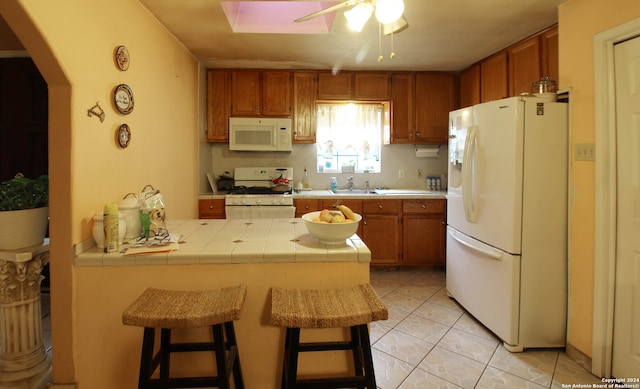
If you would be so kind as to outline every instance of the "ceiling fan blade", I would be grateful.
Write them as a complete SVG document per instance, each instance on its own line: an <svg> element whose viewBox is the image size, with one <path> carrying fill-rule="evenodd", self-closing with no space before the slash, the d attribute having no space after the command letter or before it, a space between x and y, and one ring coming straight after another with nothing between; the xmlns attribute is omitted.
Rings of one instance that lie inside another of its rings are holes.
<svg viewBox="0 0 640 389"><path fill-rule="evenodd" d="M336 11L343 8L355 5L366 0L348 0L343 2L325 9L320 10L302 17L295 20L295 22L301 22L309 20L322 15Z"/></svg>

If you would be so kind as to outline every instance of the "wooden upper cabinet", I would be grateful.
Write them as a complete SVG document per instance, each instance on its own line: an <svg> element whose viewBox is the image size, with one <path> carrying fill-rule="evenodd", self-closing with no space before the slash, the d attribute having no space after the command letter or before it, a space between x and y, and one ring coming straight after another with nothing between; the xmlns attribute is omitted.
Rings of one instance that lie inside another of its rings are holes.
<svg viewBox="0 0 640 389"><path fill-rule="evenodd" d="M532 83L540 79L541 75L541 40L540 36L535 36L508 48L509 62L509 96L516 96L525 93L532 93Z"/></svg>
<svg viewBox="0 0 640 389"><path fill-rule="evenodd" d="M260 71L232 71L231 94L232 98L231 107L231 114L234 116L259 116L261 111L260 107L261 101L260 95L261 91L260 84Z"/></svg>
<svg viewBox="0 0 640 389"><path fill-rule="evenodd" d="M292 109L291 97L292 91L292 73L288 71L264 71L262 74L262 115L280 115L287 116L291 115Z"/></svg>
<svg viewBox="0 0 640 389"><path fill-rule="evenodd" d="M335 75L331 72L318 72L318 89L317 98L320 100L346 100L353 99L354 93L353 82L353 73L349 72L341 72Z"/></svg>
<svg viewBox="0 0 640 389"><path fill-rule="evenodd" d="M460 107L469 107L481 103L481 88L480 65L476 64L463 71L460 77Z"/></svg>
<svg viewBox="0 0 640 389"><path fill-rule="evenodd" d="M541 33L542 57L542 71L541 76L543 77L547 76L558 83L559 79L559 61L558 38L558 26L553 27Z"/></svg>
<svg viewBox="0 0 640 389"><path fill-rule="evenodd" d="M481 74L481 96L482 102L492 101L508 97L508 56L506 51L502 51L481 62L480 66Z"/></svg>
<svg viewBox="0 0 640 389"><path fill-rule="evenodd" d="M293 132L293 143L315 143L316 127L317 123L316 118L316 110L317 72L293 72L293 99L294 109Z"/></svg>
<svg viewBox="0 0 640 389"><path fill-rule="evenodd" d="M389 99L389 74L385 72L381 73L357 72L354 75L355 90L354 95L355 100L364 100L385 101Z"/></svg>
<svg viewBox="0 0 640 389"><path fill-rule="evenodd" d="M229 136L230 98L230 72L219 70L209 70L207 73L207 140L211 142L228 142Z"/></svg>
<svg viewBox="0 0 640 389"><path fill-rule="evenodd" d="M232 99L231 106L231 116L289 116L291 113L291 72L287 71L232 71L231 92Z"/></svg>
<svg viewBox="0 0 640 389"><path fill-rule="evenodd" d="M391 81L390 86L391 94L391 125L389 142L396 144L411 144L414 140L415 126L414 91L415 77L413 73L396 73L390 75Z"/></svg>
<svg viewBox="0 0 640 389"><path fill-rule="evenodd" d="M415 81L415 122L416 126L415 139L412 143L421 144L446 144L448 141L448 132L449 112L456 108L456 82L455 75L451 73L417 73Z"/></svg>

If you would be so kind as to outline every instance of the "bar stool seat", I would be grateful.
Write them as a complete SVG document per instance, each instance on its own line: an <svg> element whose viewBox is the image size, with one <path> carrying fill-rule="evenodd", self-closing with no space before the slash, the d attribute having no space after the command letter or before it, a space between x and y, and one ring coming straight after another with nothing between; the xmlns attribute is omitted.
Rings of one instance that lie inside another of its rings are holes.
<svg viewBox="0 0 640 389"><path fill-rule="evenodd" d="M166 388L217 387L225 389L230 388L230 377L232 373L236 389L244 387L233 322L240 319L241 311L246 297L247 289L244 284L230 287L212 290L196 291L178 291L152 288L148 288L123 312L122 319L124 325L144 327L144 331L138 389ZM170 361L170 354L174 352L195 352L197 351L214 351L216 361L217 375L198 377L183 377L175 378L169 377ZM192 328L211 326L213 337L213 342L171 343L171 330L179 328ZM161 329L160 348L154 356L154 341L157 328ZM151 378L159 366L159 378Z"/></svg>
<svg viewBox="0 0 640 389"><path fill-rule="evenodd" d="M286 327L285 347L281 388L362 388L375 389L376 385L369 338L368 325L372 321L388 319L388 310L368 283L345 288L314 290L289 289L276 287L272 288L272 325ZM352 350L355 374L351 376L305 379L299 379L297 375L298 357L300 352L330 351L333 350ZM351 340L344 342L326 342L300 343L300 328L345 328L350 327Z"/></svg>

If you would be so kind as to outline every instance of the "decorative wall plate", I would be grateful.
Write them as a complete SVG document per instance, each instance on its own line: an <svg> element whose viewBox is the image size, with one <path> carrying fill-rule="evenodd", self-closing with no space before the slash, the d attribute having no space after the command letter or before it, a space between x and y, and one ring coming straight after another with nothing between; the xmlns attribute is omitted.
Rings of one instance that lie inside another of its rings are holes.
<svg viewBox="0 0 640 389"><path fill-rule="evenodd" d="M124 46L119 46L116 48L115 55L115 61L117 65L120 70L125 71L129 68L130 60L128 49Z"/></svg>
<svg viewBox="0 0 640 389"><path fill-rule="evenodd" d="M134 101L133 94L131 89L128 85L124 84L119 84L115 89L113 94L114 102L116 108L121 114L126 115L132 112L134 105Z"/></svg>
<svg viewBox="0 0 640 389"><path fill-rule="evenodd" d="M128 146L131 139L131 134L129 126L126 124L122 124L117 131L117 141L118 143L121 148L125 148Z"/></svg>

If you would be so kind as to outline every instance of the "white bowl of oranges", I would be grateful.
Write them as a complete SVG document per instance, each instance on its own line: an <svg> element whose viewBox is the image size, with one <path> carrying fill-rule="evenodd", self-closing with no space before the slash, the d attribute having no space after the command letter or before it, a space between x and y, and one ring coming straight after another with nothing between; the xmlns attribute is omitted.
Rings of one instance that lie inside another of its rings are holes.
<svg viewBox="0 0 640 389"><path fill-rule="evenodd" d="M307 230L323 244L334 246L345 245L345 241L355 233L362 218L360 214L355 213L347 207L343 205L338 205L335 210L325 210L306 213L302 217L305 223Z"/></svg>

